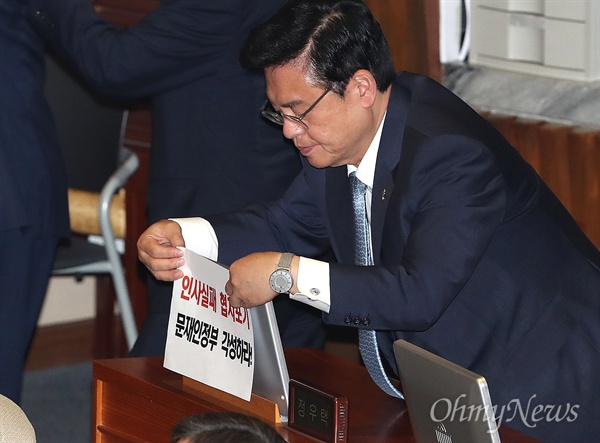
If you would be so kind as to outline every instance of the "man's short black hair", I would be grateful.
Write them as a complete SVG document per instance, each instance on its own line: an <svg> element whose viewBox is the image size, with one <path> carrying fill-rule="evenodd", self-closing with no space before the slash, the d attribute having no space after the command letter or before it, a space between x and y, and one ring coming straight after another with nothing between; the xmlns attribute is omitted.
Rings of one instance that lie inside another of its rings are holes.
<svg viewBox="0 0 600 443"><path fill-rule="evenodd" d="M174 427L171 434L171 442L176 443L183 441L194 443L237 443L241 442L252 443L285 443L284 439L278 434L275 428L255 417L244 414L229 412L212 412L190 416L179 421Z"/></svg>
<svg viewBox="0 0 600 443"><path fill-rule="evenodd" d="M384 34L365 3L361 0L290 0L270 19L253 30L246 40L241 52L241 63L248 68L260 70L276 66L282 66L294 61L302 63L309 83L331 89L343 97L347 85L352 75L359 69L366 69L374 75L380 93L388 88L395 76L394 63Z"/></svg>

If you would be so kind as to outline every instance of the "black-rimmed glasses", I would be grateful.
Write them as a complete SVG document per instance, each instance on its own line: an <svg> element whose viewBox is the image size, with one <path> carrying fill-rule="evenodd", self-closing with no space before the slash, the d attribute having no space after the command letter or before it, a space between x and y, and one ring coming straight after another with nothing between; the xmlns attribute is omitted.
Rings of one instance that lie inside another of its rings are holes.
<svg viewBox="0 0 600 443"><path fill-rule="evenodd" d="M321 96L305 111L301 114L296 116L294 115L284 114L280 111L277 111L273 109L269 101L267 99L261 108L261 112L262 116L275 123L283 126L284 122L284 119L288 119L300 125L307 130L309 126L302 121L306 116L325 96L332 89L327 88Z"/></svg>

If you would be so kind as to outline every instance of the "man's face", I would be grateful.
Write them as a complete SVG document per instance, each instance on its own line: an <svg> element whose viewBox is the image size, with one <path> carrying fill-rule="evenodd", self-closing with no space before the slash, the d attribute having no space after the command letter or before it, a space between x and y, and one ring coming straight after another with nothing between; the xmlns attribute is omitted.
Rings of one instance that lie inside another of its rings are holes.
<svg viewBox="0 0 600 443"><path fill-rule="evenodd" d="M303 121L309 129L298 123L284 118L283 133L285 137L291 139L312 166L319 168L352 164L357 166L366 151L373 136L371 115L364 107L360 99L358 89L351 79L346 94L343 99L332 91L325 95L322 99L306 116ZM298 116L307 110L324 92L324 88L308 85L301 67L290 64L284 66L269 68L265 71L268 97L275 110L285 114Z"/></svg>

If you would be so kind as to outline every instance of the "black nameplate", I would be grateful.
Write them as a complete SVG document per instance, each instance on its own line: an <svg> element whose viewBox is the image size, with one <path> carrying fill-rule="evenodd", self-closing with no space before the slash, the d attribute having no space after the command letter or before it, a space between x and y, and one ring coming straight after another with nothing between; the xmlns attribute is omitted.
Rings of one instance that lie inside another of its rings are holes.
<svg viewBox="0 0 600 443"><path fill-rule="evenodd" d="M290 399L288 421L288 426L325 442L337 443L347 441L347 424L348 402L347 398L334 395L296 380L290 380Z"/></svg>

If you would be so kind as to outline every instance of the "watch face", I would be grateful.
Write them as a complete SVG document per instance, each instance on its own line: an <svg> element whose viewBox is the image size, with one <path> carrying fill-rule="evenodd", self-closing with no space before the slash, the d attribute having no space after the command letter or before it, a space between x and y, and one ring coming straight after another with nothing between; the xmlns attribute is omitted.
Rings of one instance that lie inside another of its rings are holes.
<svg viewBox="0 0 600 443"><path fill-rule="evenodd" d="M278 293L287 293L291 288L293 284L292 274L288 271L283 269L278 269L271 274L270 279L270 285L273 290Z"/></svg>

